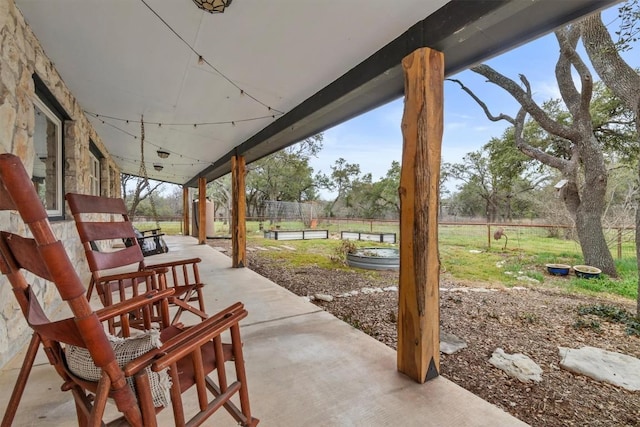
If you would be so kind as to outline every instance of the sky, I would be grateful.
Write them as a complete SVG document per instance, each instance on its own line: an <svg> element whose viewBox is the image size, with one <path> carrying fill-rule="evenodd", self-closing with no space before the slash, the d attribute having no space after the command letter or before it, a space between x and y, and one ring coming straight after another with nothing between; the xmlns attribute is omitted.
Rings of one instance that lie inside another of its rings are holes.
<svg viewBox="0 0 640 427"><path fill-rule="evenodd" d="M317 158L312 158L310 163L315 172L330 174L330 168L339 157L345 158L347 162L359 164L362 174L371 173L374 181L384 177L393 160L400 161L402 153L402 136L400 127L403 110L403 97L337 126L324 132L324 146ZM488 120L479 106L455 83L446 81L444 89L444 130L442 146L442 162L459 163L466 153L478 150L492 138L501 136L509 124L503 121L495 123ZM553 70L558 57L558 45L554 35L549 34L485 62L517 82L519 73L525 74L531 84L535 100L539 102L560 97ZM464 71L448 78L458 79L471 89L487 104L494 115L501 113L515 116L519 105L503 89L486 82L484 78L470 71ZM611 31L618 26L617 6L603 12L603 21ZM637 47L623 56L634 68L640 66L640 56ZM446 183L447 190L455 191L457 183ZM331 193L321 192L321 196L330 197ZM598 79L597 74L592 70L594 79ZM588 58L583 53L584 60L588 63Z"/></svg>

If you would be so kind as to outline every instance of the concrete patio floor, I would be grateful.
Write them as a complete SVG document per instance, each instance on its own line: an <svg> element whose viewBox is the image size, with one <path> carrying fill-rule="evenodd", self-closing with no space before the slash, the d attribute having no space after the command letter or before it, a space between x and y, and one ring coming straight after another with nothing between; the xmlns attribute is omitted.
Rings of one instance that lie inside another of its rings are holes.
<svg viewBox="0 0 640 427"><path fill-rule="evenodd" d="M250 315L242 322L242 330L252 414L260 420L260 426L459 426L512 426L527 425L441 376L421 386L396 371L396 352L392 349L248 269L232 269L230 258L206 245L201 246L191 237L168 237L170 253L153 257L159 260L199 256L203 261L200 267L208 312L217 311L237 301L244 303ZM72 395L60 391L60 379L41 353L30 376L26 391L14 422L15 426L66 426L76 424ZM4 411L21 362L18 357L0 372L0 411ZM226 411L221 410L204 425L231 426L236 424ZM171 411L164 410L161 425L173 425Z"/></svg>

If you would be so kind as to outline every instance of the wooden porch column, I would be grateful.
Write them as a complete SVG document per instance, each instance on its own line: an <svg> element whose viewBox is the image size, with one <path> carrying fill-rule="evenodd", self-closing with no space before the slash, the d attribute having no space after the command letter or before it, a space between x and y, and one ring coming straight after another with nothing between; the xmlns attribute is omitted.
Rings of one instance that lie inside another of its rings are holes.
<svg viewBox="0 0 640 427"><path fill-rule="evenodd" d="M232 175L232 216L231 223L232 245L232 268L242 268L246 266L246 210L245 177L245 157L236 155L231 157Z"/></svg>
<svg viewBox="0 0 640 427"><path fill-rule="evenodd" d="M190 235L190 223L189 210L190 206L189 187L187 186L183 186L183 231L184 229L183 235L188 236Z"/></svg>
<svg viewBox="0 0 640 427"><path fill-rule="evenodd" d="M200 177L198 180L199 195L198 212L198 241L201 245L206 243L206 178Z"/></svg>
<svg viewBox="0 0 640 427"><path fill-rule="evenodd" d="M422 383L439 375L439 275L440 265L438 249L438 224L439 182L443 125L443 96L444 58L442 53L426 48L420 48L404 58L402 64L405 80L405 105L402 123L403 141L403 153L399 193L400 199L400 256L397 363L399 371Z"/></svg>

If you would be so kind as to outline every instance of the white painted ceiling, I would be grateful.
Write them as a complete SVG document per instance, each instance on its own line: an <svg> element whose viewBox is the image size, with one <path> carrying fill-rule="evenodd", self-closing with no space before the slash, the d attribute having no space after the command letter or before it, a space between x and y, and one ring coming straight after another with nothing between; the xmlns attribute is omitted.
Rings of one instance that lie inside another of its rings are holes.
<svg viewBox="0 0 640 427"><path fill-rule="evenodd" d="M145 116L145 156L149 177L176 183L185 183L234 148L329 84L449 1L447 0L235 0L224 14L209 14L197 8L191 0L15 0L18 6L65 82L76 97L123 172L137 174L140 167L140 117ZM171 151L170 157L162 161L154 152L159 148ZM153 170L152 163L164 164L162 172ZM198 54L212 65L199 64ZM170 30L159 18L163 19L184 41Z"/></svg>

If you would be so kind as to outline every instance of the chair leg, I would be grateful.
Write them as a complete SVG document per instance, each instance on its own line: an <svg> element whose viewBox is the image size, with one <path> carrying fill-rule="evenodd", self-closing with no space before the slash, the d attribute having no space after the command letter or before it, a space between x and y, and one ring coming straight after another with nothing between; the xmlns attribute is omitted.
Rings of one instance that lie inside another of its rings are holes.
<svg viewBox="0 0 640 427"><path fill-rule="evenodd" d="M144 425L146 427L157 427L156 411L154 406L150 383L146 370L143 370L134 376L135 383L138 396L138 400L142 414Z"/></svg>
<svg viewBox="0 0 640 427"><path fill-rule="evenodd" d="M103 372L102 376L98 384L92 409L89 417L88 424L89 427L98 427L102 425L102 421L111 384L111 382L107 374Z"/></svg>
<svg viewBox="0 0 640 427"><path fill-rule="evenodd" d="M78 424L79 427L87 427L88 425L88 418L86 414L85 414L81 403L76 399L75 401L76 413Z"/></svg>
<svg viewBox="0 0 640 427"><path fill-rule="evenodd" d="M29 345L15 385L4 416L2 420L1 427L10 427L12 424L20 401L26 386L27 381L41 342L39 335L35 332L32 337Z"/></svg>
<svg viewBox="0 0 640 427"><path fill-rule="evenodd" d="M232 346L237 379L241 384L241 388L239 392L241 410L243 414L247 419L246 426L257 426L258 420L252 417L251 414L249 399L246 374L239 325L235 324L230 329L232 340Z"/></svg>

